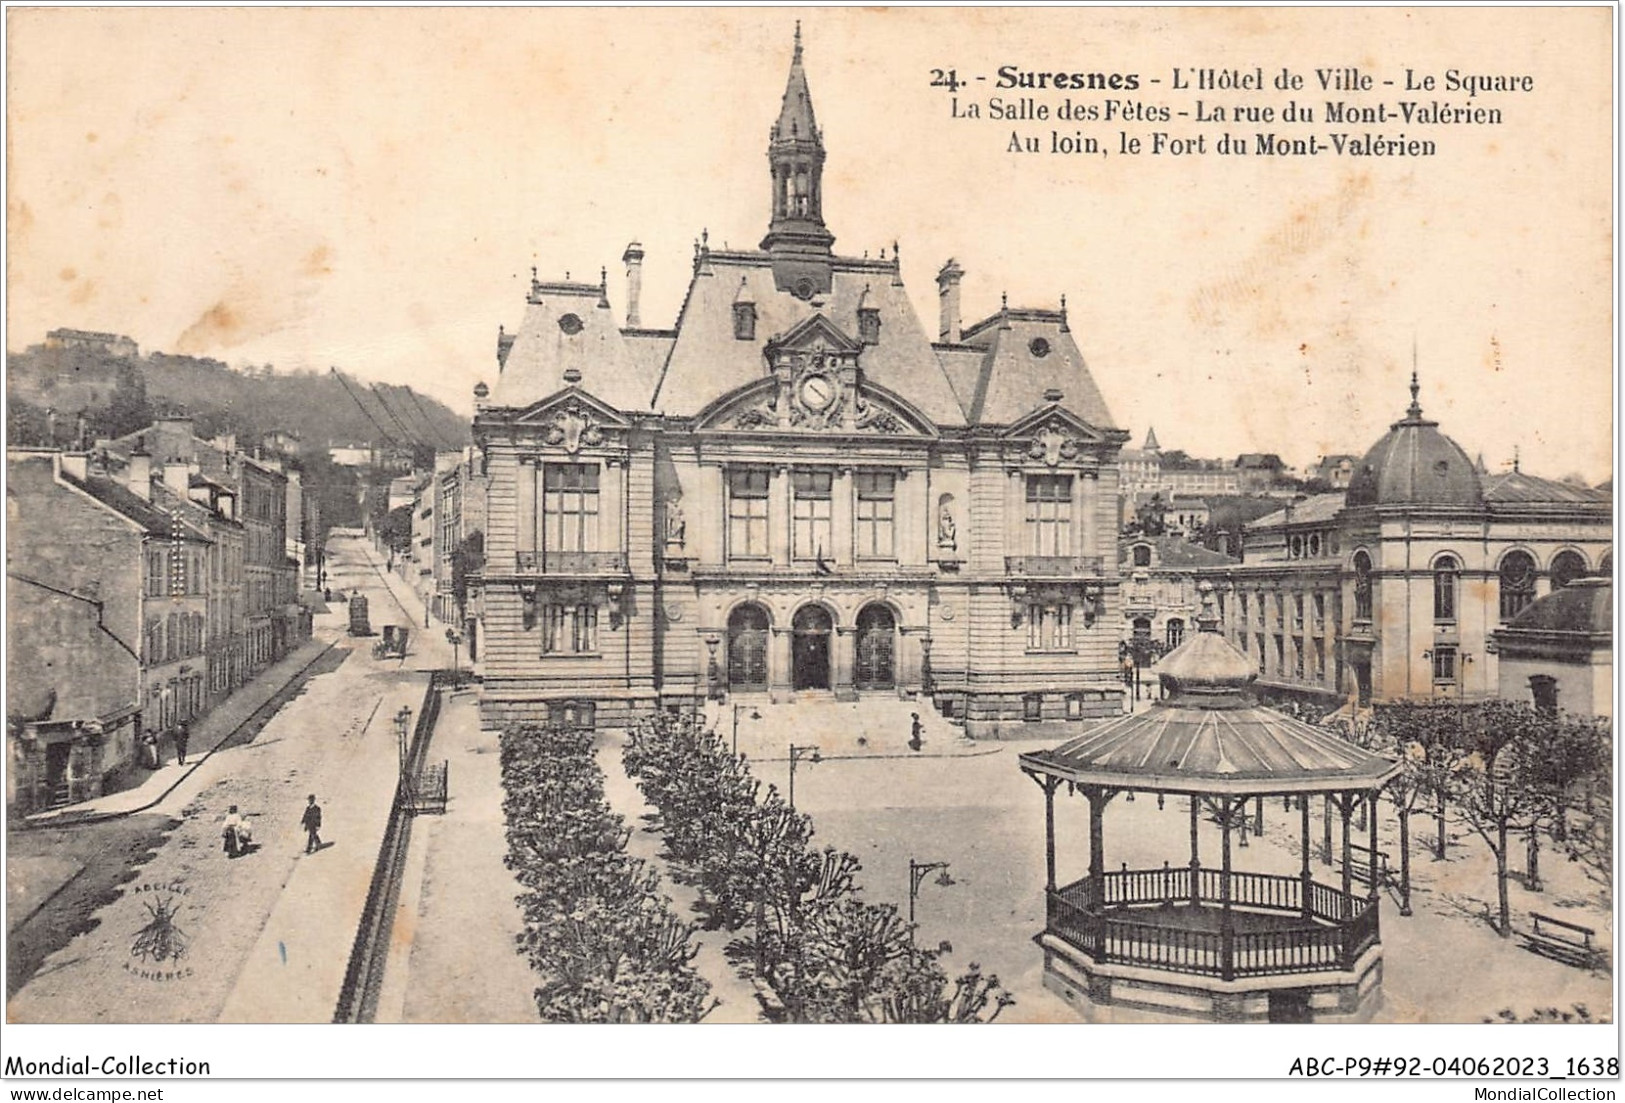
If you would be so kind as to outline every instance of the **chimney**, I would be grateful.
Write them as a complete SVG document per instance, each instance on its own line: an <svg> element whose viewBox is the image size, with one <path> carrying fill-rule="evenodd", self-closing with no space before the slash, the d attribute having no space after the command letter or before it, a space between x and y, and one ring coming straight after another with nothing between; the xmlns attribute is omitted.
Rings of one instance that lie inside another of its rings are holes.
<svg viewBox="0 0 1625 1103"><path fill-rule="evenodd" d="M939 339L948 343L960 343L961 336L960 282L965 272L951 257L944 265L936 277L939 289L940 321Z"/></svg>
<svg viewBox="0 0 1625 1103"><path fill-rule="evenodd" d="M61 454L61 470L72 478L82 482L88 480L88 456L82 452Z"/></svg>
<svg viewBox="0 0 1625 1103"><path fill-rule="evenodd" d="M158 462L163 463L174 461L189 463L195 458L195 446L193 419L184 413L171 413L155 419L152 428L152 443Z"/></svg>
<svg viewBox="0 0 1625 1103"><path fill-rule="evenodd" d="M130 454L128 466L128 489L144 500L151 500L151 456L142 450Z"/></svg>
<svg viewBox="0 0 1625 1103"><path fill-rule="evenodd" d="M183 499L189 499L190 469L189 465L171 462L163 465L161 475L165 483L172 492Z"/></svg>
<svg viewBox="0 0 1625 1103"><path fill-rule="evenodd" d="M626 328L640 328L641 269L644 255L640 242L633 241L627 246L622 259L626 267L627 295Z"/></svg>

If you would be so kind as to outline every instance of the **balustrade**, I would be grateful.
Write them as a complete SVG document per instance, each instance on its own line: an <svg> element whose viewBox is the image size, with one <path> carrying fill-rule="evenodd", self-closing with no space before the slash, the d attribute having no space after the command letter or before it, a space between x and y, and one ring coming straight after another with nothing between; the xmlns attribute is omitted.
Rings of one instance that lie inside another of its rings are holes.
<svg viewBox="0 0 1625 1103"><path fill-rule="evenodd" d="M516 553L516 571L522 575L570 575L625 574L628 560L622 551L523 551Z"/></svg>
<svg viewBox="0 0 1625 1103"><path fill-rule="evenodd" d="M1097 882L1087 877L1048 894L1047 931L1099 961L1228 978L1346 970L1379 938L1377 904L1315 882L1309 883L1309 917L1304 919L1304 883L1299 877L1235 871L1228 878L1232 908L1290 914L1299 920L1288 926L1265 930L1205 929L1188 921L1192 907L1217 913L1226 883L1222 870L1197 870L1201 904L1190 904L1191 872L1188 868L1167 868L1108 872ZM1163 906L1177 907L1185 915L1160 915L1151 909Z"/></svg>

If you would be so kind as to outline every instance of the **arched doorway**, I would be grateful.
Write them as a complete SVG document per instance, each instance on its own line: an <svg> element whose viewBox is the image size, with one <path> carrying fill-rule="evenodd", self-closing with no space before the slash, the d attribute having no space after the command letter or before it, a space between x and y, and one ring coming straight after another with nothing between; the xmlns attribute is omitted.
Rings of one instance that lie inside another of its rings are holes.
<svg viewBox="0 0 1625 1103"><path fill-rule="evenodd" d="M871 604L860 611L857 620L856 650L854 680L858 690L893 688L895 683L896 622L891 610L882 604Z"/></svg>
<svg viewBox="0 0 1625 1103"><path fill-rule="evenodd" d="M795 613L792 624L793 640L793 689L828 689L830 685L830 639L833 625L831 615L819 605L806 605Z"/></svg>
<svg viewBox="0 0 1625 1103"><path fill-rule="evenodd" d="M728 683L734 691L766 690L767 686L767 650L770 619L766 609L756 604L744 604L735 609L728 619Z"/></svg>

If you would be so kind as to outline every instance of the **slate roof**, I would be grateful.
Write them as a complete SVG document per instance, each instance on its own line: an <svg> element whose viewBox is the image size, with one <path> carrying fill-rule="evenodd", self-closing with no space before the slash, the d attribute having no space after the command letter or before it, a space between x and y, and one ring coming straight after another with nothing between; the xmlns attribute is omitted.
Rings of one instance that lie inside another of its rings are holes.
<svg viewBox="0 0 1625 1103"><path fill-rule="evenodd" d="M985 349L967 419L974 424L1009 425L1044 404L1046 389L1061 391L1060 405L1076 414L1097 429L1114 429L1115 423L1070 331L1065 326L1063 314L1055 311L1011 309L991 316L964 331L963 343ZM1040 338L1049 346L1047 354L1038 356L1033 343Z"/></svg>
<svg viewBox="0 0 1625 1103"><path fill-rule="evenodd" d="M64 482L89 494L100 502L143 527L150 535L171 538L173 521L170 514L141 498L126 487L106 478L93 476L85 480L78 479L64 471L61 476ZM195 527L183 518L180 523L183 538L206 543L211 542L207 533Z"/></svg>
<svg viewBox="0 0 1625 1103"><path fill-rule="evenodd" d="M1289 521L1287 509L1278 510L1246 523L1244 527L1249 530L1274 528L1289 524L1318 523L1333 520L1345 506L1345 494L1341 492L1331 492L1310 497L1292 507Z"/></svg>
<svg viewBox="0 0 1625 1103"><path fill-rule="evenodd" d="M1613 619L1612 608L1612 579L1593 577L1575 580L1563 588L1533 602L1508 623L1505 629L1514 632L1558 632L1611 636Z"/></svg>
<svg viewBox="0 0 1625 1103"><path fill-rule="evenodd" d="M1178 537L1163 536L1128 538L1119 542L1119 562L1126 566L1132 559L1133 545L1149 543L1155 547L1158 565L1164 568L1188 568L1237 566L1241 561L1188 540Z"/></svg>
<svg viewBox="0 0 1625 1103"><path fill-rule="evenodd" d="M1611 494L1605 491L1551 480L1517 471L1485 476L1483 482L1485 499L1492 504L1570 504L1611 502Z"/></svg>
<svg viewBox="0 0 1625 1103"><path fill-rule="evenodd" d="M878 344L864 347L859 362L867 379L905 397L939 427L964 424L963 409L899 280L893 262L844 258L834 259L831 294L806 301L776 288L770 257L766 252L703 252L678 321L675 342L655 393L654 410L671 415L692 416L719 397L768 374L763 349L767 341L820 314L853 339L858 337L857 306L867 289L866 306L878 309L881 325ZM734 337L733 304L742 288L756 305L756 332L753 341Z"/></svg>
<svg viewBox="0 0 1625 1103"><path fill-rule="evenodd" d="M601 286L567 282L533 283L526 310L491 394L493 406L524 408L569 386L565 372L580 372L579 387L603 401L621 410L647 410L655 379L654 369L662 337L645 337L640 330L624 334L616 324Z"/></svg>

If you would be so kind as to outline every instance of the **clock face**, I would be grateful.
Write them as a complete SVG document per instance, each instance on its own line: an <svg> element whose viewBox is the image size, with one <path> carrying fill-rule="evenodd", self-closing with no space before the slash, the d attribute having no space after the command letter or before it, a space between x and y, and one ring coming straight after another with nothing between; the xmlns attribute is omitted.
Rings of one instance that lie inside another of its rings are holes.
<svg viewBox="0 0 1625 1103"><path fill-rule="evenodd" d="M804 405L815 410L822 410L829 406L835 396L835 386L829 378L819 375L813 375L806 378L801 384L800 395Z"/></svg>

